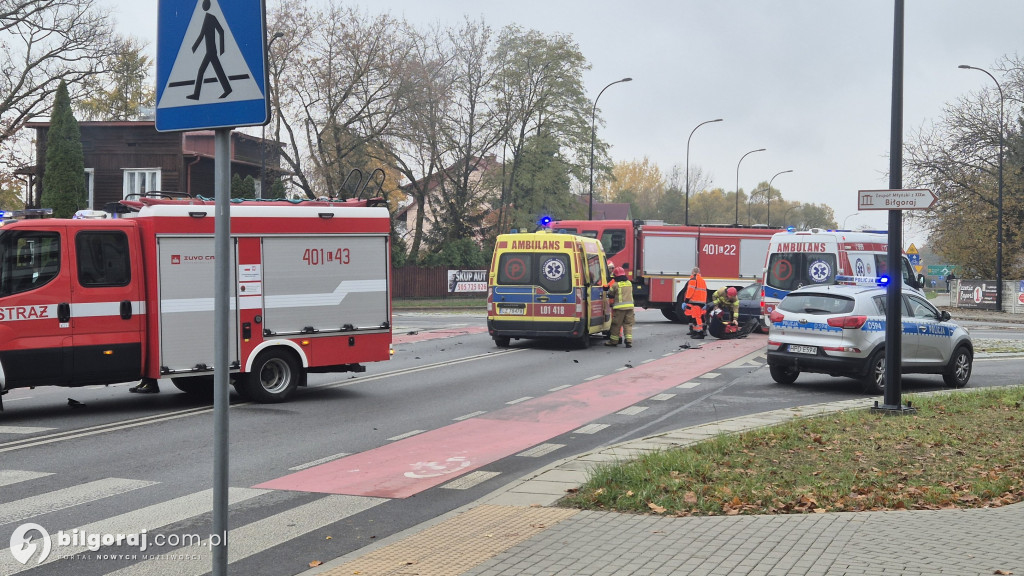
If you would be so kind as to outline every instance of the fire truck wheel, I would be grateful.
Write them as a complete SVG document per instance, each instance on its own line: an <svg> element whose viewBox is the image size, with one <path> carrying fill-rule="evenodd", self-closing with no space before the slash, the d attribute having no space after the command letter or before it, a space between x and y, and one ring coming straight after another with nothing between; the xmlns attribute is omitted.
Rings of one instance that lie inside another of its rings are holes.
<svg viewBox="0 0 1024 576"><path fill-rule="evenodd" d="M214 377L210 375L202 376L180 377L172 379L173 385L186 394L193 396L212 399L214 391Z"/></svg>
<svg viewBox="0 0 1024 576"><path fill-rule="evenodd" d="M293 355L287 351L268 350L260 354L254 362L252 371L247 374L244 385L244 395L254 401L261 403L277 403L285 401L295 389L300 379L300 368Z"/></svg>
<svg viewBox="0 0 1024 576"><path fill-rule="evenodd" d="M685 318L680 315L673 307L666 306L661 308L661 312L666 319L676 323L684 322Z"/></svg>

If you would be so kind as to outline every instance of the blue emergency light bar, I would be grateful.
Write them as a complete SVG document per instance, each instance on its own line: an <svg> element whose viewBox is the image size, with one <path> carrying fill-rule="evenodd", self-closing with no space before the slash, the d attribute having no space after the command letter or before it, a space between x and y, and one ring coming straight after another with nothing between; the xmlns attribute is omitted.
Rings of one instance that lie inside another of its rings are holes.
<svg viewBox="0 0 1024 576"><path fill-rule="evenodd" d="M884 287L888 286L890 279L887 275L877 276L841 276L837 275L835 278L837 284L868 286L875 286Z"/></svg>

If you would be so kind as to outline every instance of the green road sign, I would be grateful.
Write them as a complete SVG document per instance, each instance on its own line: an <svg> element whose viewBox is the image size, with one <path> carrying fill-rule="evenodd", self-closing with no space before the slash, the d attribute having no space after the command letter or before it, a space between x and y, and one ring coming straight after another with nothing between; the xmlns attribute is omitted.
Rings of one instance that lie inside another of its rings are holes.
<svg viewBox="0 0 1024 576"><path fill-rule="evenodd" d="M927 265L927 274L933 276L946 276L950 273L955 273L956 265Z"/></svg>

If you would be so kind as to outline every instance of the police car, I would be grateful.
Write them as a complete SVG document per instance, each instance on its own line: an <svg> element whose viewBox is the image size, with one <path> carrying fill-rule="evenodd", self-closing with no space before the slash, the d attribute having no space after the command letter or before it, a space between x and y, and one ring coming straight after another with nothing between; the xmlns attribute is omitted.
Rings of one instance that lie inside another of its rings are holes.
<svg viewBox="0 0 1024 576"><path fill-rule="evenodd" d="M790 292L770 315L767 360L772 378L781 385L794 383L801 372L821 373L860 379L865 393L878 394L884 393L886 304L886 288L877 286L843 285L806 286ZM973 345L967 330L950 321L949 312L938 310L916 291L905 288L902 294L902 373L941 374L947 386L958 388L965 386L971 375L973 363Z"/></svg>

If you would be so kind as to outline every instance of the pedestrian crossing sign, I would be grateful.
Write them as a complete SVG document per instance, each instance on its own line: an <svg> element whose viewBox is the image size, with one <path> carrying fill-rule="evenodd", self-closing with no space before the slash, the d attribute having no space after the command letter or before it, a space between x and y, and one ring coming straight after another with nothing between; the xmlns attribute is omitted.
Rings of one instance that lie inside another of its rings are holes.
<svg viewBox="0 0 1024 576"><path fill-rule="evenodd" d="M159 0L158 13L156 109L156 130L161 131L178 131L262 125L269 120L264 42L265 36L265 9L263 0Z"/></svg>

